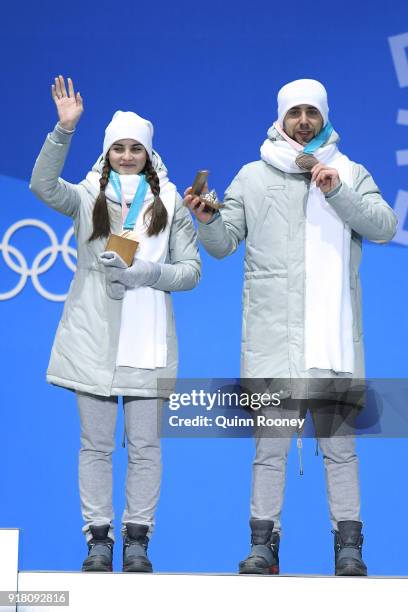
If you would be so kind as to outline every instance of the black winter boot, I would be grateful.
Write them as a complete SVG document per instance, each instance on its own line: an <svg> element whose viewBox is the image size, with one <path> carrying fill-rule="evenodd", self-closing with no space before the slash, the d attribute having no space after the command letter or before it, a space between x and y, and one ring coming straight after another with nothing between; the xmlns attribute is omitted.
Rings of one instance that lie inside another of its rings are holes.
<svg viewBox="0 0 408 612"><path fill-rule="evenodd" d="M338 521L338 531L333 531L334 535L335 563L335 576L367 576L367 568L362 558L362 552L363 536L361 533L362 523L358 521Z"/></svg>
<svg viewBox="0 0 408 612"><path fill-rule="evenodd" d="M239 563L239 574L279 574L279 548L280 538L279 533L273 533L274 522L267 520L250 519L251 534L251 552L247 558Z"/></svg>
<svg viewBox="0 0 408 612"><path fill-rule="evenodd" d="M103 525L101 526L90 526L90 530L93 537L88 543L88 557L83 561L82 571L105 572L112 572L113 546L114 543L112 539L107 536L111 525Z"/></svg>
<svg viewBox="0 0 408 612"><path fill-rule="evenodd" d="M151 563L147 556L148 540L147 534L149 527L145 525L130 523L126 523L126 534L124 535L123 548L123 572L144 572L149 573L153 572L152 564Z"/></svg>

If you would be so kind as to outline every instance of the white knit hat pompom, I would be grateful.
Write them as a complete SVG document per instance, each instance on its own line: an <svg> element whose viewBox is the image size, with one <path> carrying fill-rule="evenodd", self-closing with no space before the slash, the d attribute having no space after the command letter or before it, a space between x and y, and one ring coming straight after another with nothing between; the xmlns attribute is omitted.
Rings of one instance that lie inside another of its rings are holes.
<svg viewBox="0 0 408 612"><path fill-rule="evenodd" d="M312 106L318 109L323 118L323 127L327 124L329 111L326 88L320 82L312 79L300 79L288 83L282 87L278 93L278 121L281 127L283 127L283 123L287 112L293 107L305 104Z"/></svg>
<svg viewBox="0 0 408 612"><path fill-rule="evenodd" d="M145 147L150 159L152 159L152 144L154 129L151 122L130 111L122 111L118 110L114 114L111 121L106 128L105 132L105 136L103 144L103 157L104 159L110 147L119 140L126 139L132 139L137 141Z"/></svg>

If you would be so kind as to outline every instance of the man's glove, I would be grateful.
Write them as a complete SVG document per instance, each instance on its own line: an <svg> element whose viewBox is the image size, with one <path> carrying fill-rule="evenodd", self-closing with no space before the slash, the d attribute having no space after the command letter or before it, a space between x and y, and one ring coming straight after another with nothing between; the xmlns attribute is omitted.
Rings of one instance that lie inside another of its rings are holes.
<svg viewBox="0 0 408 612"><path fill-rule="evenodd" d="M108 282L112 287L112 283L119 284L126 288L134 288L144 286L152 286L157 282L160 276L161 266L159 263L152 262L136 259L133 263L131 267L128 267L121 257L113 251L107 251L100 254L99 260L105 267L106 277ZM114 299L121 299L120 296Z"/></svg>

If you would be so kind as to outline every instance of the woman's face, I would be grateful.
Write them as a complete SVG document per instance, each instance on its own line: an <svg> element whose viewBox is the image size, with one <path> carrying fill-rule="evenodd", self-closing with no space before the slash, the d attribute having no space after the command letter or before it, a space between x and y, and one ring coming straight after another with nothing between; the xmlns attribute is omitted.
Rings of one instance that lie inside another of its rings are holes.
<svg viewBox="0 0 408 612"><path fill-rule="evenodd" d="M120 174L138 174L143 171L147 158L147 153L143 145L137 141L132 139L123 139L115 142L110 148L108 154L108 158L111 166L114 171Z"/></svg>

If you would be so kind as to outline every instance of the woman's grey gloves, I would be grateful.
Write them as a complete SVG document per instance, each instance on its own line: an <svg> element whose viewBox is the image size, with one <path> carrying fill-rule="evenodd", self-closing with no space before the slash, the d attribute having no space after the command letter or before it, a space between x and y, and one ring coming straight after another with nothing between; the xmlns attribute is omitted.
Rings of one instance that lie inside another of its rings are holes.
<svg viewBox="0 0 408 612"><path fill-rule="evenodd" d="M118 254L113 251L105 251L99 255L99 262L105 266L107 292L110 297L114 299L123 299L127 287L128 289L145 286L152 286L158 281L161 271L161 264L137 259L133 262L132 266L128 267L124 260Z"/></svg>

